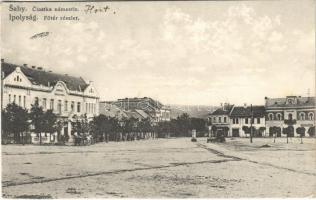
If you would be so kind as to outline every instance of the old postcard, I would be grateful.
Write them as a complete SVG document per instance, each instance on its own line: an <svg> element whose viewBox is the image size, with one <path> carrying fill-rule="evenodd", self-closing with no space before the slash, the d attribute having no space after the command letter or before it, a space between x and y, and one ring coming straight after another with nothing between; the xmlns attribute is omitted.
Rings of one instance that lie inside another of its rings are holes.
<svg viewBox="0 0 316 200"><path fill-rule="evenodd" d="M3 198L45 199L78 198L295 198L316 197L315 79L315 0L290 1L286 0L270 1L93 1L36 1L2 1L1 7L1 185Z"/></svg>

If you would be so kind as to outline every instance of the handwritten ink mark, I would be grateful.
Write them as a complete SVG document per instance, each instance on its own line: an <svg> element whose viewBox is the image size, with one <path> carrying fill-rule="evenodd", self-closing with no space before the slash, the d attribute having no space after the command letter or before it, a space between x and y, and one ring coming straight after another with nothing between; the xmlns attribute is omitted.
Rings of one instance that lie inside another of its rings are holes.
<svg viewBox="0 0 316 200"><path fill-rule="evenodd" d="M49 35L51 33L49 32L44 32L36 34L29 38L32 39L33 39L45 37Z"/></svg>
<svg viewBox="0 0 316 200"><path fill-rule="evenodd" d="M93 5L88 5L90 4L84 6L86 7L84 11L86 14L90 14L95 13L93 14L100 13L104 13L108 12L109 9L110 11L110 7L108 5L103 7L96 7ZM115 15L115 10L114 13Z"/></svg>

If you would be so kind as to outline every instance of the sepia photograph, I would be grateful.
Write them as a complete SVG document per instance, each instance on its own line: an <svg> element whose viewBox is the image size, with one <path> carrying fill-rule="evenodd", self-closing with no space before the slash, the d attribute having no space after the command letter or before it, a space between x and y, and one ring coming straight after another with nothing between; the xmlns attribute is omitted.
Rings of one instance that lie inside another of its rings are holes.
<svg viewBox="0 0 316 200"><path fill-rule="evenodd" d="M1 196L5 199L61 199L134 198L138 199L229 198L316 198L316 147L315 124L316 107L315 92L316 85L315 50L315 0L282 0L268 1L260 0L144 1L120 1L3 0L0 5L1 23Z"/></svg>

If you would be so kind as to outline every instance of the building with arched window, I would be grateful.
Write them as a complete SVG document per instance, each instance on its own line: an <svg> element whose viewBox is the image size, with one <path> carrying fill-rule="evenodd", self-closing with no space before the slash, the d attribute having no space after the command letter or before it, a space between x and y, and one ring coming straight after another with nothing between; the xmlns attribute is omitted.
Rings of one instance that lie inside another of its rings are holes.
<svg viewBox="0 0 316 200"><path fill-rule="evenodd" d="M269 131L277 127L281 128L282 134L284 129L289 128L288 130L291 130L290 136L298 136L296 129L299 127L304 127L306 134L311 127L315 127L315 114L316 110L315 103L315 97L288 96L284 98L271 98L265 97L266 121L266 130L270 136Z"/></svg>
<svg viewBox="0 0 316 200"><path fill-rule="evenodd" d="M83 78L64 74L55 73L51 71L46 71L41 67L29 66L25 64L23 65L18 65L5 62L1 58L2 80L3 81L2 88L3 94L1 104L2 108L6 107L6 105L14 102L19 106L30 110L32 104L37 104L42 107L44 111L51 110L58 116L58 120L62 123L63 127L59 135L68 135L71 140L71 135L75 135L72 128L72 124L73 116L81 116L85 115L89 118L99 114L99 96L92 83L92 82L87 83ZM53 143L57 142L57 133L48 137L42 134L42 143ZM39 143L39 138L37 134L32 134L32 143Z"/></svg>

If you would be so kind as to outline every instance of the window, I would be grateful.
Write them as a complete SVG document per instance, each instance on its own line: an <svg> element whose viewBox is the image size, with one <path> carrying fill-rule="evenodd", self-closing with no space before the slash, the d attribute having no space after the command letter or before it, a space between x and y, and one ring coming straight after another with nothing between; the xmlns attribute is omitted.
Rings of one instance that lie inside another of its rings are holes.
<svg viewBox="0 0 316 200"><path fill-rule="evenodd" d="M80 113L81 107L81 106L80 102L77 102L77 112Z"/></svg>
<svg viewBox="0 0 316 200"><path fill-rule="evenodd" d="M11 103L11 94L9 94L9 103Z"/></svg>
<svg viewBox="0 0 316 200"><path fill-rule="evenodd" d="M23 103L25 109L26 106L26 96L23 97Z"/></svg>
<svg viewBox="0 0 316 200"><path fill-rule="evenodd" d="M308 116L309 120L314 120L314 113L309 113Z"/></svg>
<svg viewBox="0 0 316 200"><path fill-rule="evenodd" d="M300 115L300 120L305 120L305 113L301 112Z"/></svg>
<svg viewBox="0 0 316 200"><path fill-rule="evenodd" d="M14 95L13 102L16 103L16 95Z"/></svg>
<svg viewBox="0 0 316 200"><path fill-rule="evenodd" d="M46 109L47 107L47 99L45 98L44 97L42 103L43 109Z"/></svg>
<svg viewBox="0 0 316 200"><path fill-rule="evenodd" d="M88 114L88 103L86 103L86 111Z"/></svg>
<svg viewBox="0 0 316 200"><path fill-rule="evenodd" d="M225 116L224 118L224 123L228 122L227 121L227 118Z"/></svg>
<svg viewBox="0 0 316 200"><path fill-rule="evenodd" d="M221 117L219 117L219 123L221 123Z"/></svg>
<svg viewBox="0 0 316 200"><path fill-rule="evenodd" d="M214 123L216 123L216 117L214 117L213 120Z"/></svg>
<svg viewBox="0 0 316 200"><path fill-rule="evenodd" d="M50 102L50 109L53 110L54 110L54 99L51 99Z"/></svg>
<svg viewBox="0 0 316 200"><path fill-rule="evenodd" d="M274 117L272 113L271 112L268 116L269 121L270 120L274 120Z"/></svg>
<svg viewBox="0 0 316 200"><path fill-rule="evenodd" d="M58 113L61 114L62 106L61 100L58 100L57 109Z"/></svg>
<svg viewBox="0 0 316 200"><path fill-rule="evenodd" d="M19 96L19 105L20 107L22 102L21 95L19 95Z"/></svg>
<svg viewBox="0 0 316 200"><path fill-rule="evenodd" d="M279 112L276 116L277 116L277 120L282 120L282 116Z"/></svg>
<svg viewBox="0 0 316 200"><path fill-rule="evenodd" d="M73 100L71 103L71 110L73 113L75 105L74 101Z"/></svg>
<svg viewBox="0 0 316 200"><path fill-rule="evenodd" d="M245 124L248 124L249 123L248 118L245 118Z"/></svg>
<svg viewBox="0 0 316 200"><path fill-rule="evenodd" d="M238 124L239 123L239 119L237 118L233 118L233 124Z"/></svg>
<svg viewBox="0 0 316 200"><path fill-rule="evenodd" d="M260 124L260 118L257 118L257 124Z"/></svg>
<svg viewBox="0 0 316 200"><path fill-rule="evenodd" d="M64 105L64 111L68 111L68 102L69 101L65 100Z"/></svg>
<svg viewBox="0 0 316 200"><path fill-rule="evenodd" d="M293 118L292 114L288 114L288 119L290 120L294 119Z"/></svg>

